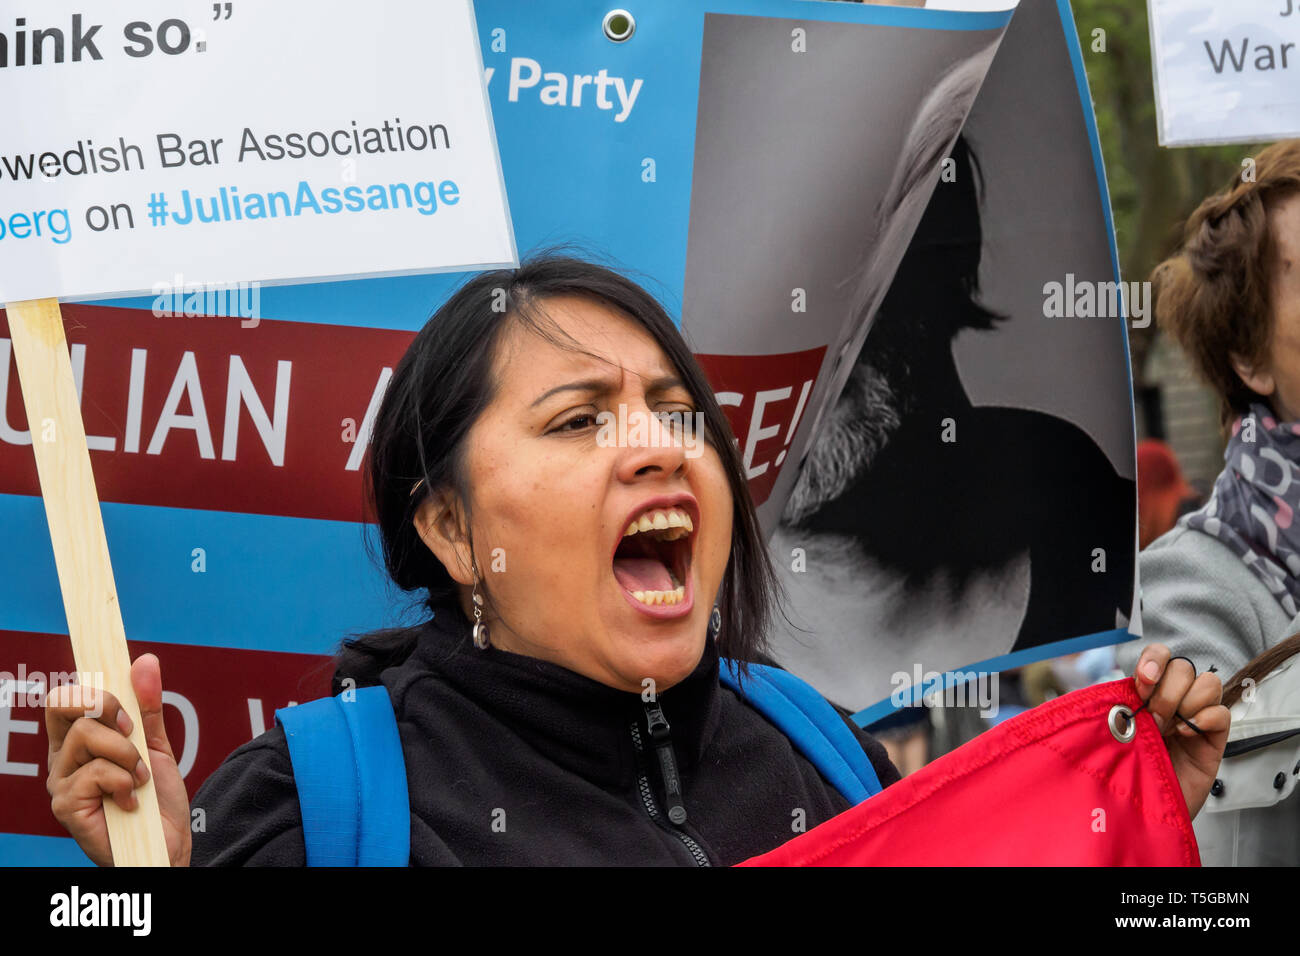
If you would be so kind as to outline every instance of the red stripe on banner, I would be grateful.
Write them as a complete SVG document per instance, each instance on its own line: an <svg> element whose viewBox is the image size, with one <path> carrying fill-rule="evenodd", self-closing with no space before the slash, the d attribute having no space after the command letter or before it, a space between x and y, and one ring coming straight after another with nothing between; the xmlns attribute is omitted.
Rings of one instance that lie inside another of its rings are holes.
<svg viewBox="0 0 1300 956"><path fill-rule="evenodd" d="M738 442L755 505L763 504L771 493L781 469L786 463L794 434L805 419L808 403L827 348L823 346L805 351L772 355L738 356L700 354L696 356L713 386Z"/></svg>
<svg viewBox="0 0 1300 956"><path fill-rule="evenodd" d="M246 328L238 317L155 317L150 311L66 304L62 309L75 367L82 364L82 409L99 496L105 501L352 521L362 520L364 511L356 440L385 368L393 368L413 338L413 332L267 320ZM15 367L10 358L0 422L0 493L38 495L39 487L29 438L14 436L29 429ZM7 317L0 311L0 359L9 356ZM36 440L53 440L37 422ZM277 416L277 388L284 406Z"/></svg>
<svg viewBox="0 0 1300 956"><path fill-rule="evenodd" d="M231 751L274 725L274 711L293 702L300 703L328 695L332 667L329 656L128 641L131 660L150 651L158 656L161 668L167 735L184 775L190 797ZM48 746L44 713L44 689L73 681L75 668L69 638L61 635L0 630L0 831L57 836L67 835L52 815L46 786Z"/></svg>
<svg viewBox="0 0 1300 956"><path fill-rule="evenodd" d="M350 521L366 520L361 473L368 410L373 415L389 375L414 337L413 332L262 319L249 328L237 317L155 317L150 311L67 304L63 309L67 336L82 385L82 410L100 500L135 504ZM802 352L759 356L698 355L698 359L718 393L745 459L756 504L767 500L803 414L825 352L823 347ZM7 317L0 312L0 390L0 493L36 496L39 489L29 429L8 337ZM36 423L36 440L56 440L42 423Z"/></svg>

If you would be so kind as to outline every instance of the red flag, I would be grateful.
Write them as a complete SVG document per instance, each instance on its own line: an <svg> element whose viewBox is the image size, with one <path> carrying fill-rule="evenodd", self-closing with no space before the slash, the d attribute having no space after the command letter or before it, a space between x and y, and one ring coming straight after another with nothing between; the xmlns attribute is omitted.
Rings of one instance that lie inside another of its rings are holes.
<svg viewBox="0 0 1300 956"><path fill-rule="evenodd" d="M1135 712L1141 703L1131 677L1073 692L1013 717L819 827L741 865L1073 865L1200 866L1200 858L1187 807L1165 745L1150 713L1138 712L1136 734L1126 742L1116 737L1132 726L1122 717L1109 717L1115 704Z"/></svg>

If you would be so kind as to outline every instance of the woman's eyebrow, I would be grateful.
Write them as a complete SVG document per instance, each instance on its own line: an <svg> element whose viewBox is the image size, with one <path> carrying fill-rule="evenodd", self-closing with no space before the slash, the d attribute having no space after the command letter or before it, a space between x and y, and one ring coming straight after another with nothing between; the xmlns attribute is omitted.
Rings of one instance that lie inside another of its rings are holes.
<svg viewBox="0 0 1300 956"><path fill-rule="evenodd" d="M566 391L575 391L591 393L611 392L615 386L607 379L591 379L564 384L548 390L532 402L530 407L535 407L550 397L558 393Z"/></svg>
<svg viewBox="0 0 1300 956"><path fill-rule="evenodd" d="M653 380L648 383L646 391L649 393L655 393L667 391L677 388L686 388L685 384L679 375L666 375Z"/></svg>
<svg viewBox="0 0 1300 956"><path fill-rule="evenodd" d="M587 393L607 394L617 390L617 383L611 379L602 378L577 381L560 385L548 390L532 402L530 407L535 407L557 393L568 391L575 391ZM646 393L658 393L686 386L678 375L667 375L648 381L646 388Z"/></svg>

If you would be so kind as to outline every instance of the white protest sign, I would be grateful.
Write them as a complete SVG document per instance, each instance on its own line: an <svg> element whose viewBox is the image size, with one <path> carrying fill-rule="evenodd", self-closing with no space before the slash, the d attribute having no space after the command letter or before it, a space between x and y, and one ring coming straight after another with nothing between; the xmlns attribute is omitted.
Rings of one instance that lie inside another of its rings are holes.
<svg viewBox="0 0 1300 956"><path fill-rule="evenodd" d="M146 294L178 273L204 282L279 281L469 269L514 264L516 252L487 100L471 0L413 3L377 0L361 5L343 0L235 0L231 2L135 0L107 5L45 0L0 23L0 96L6 117L0 139L0 303L45 297L81 299L121 293Z"/></svg>
<svg viewBox="0 0 1300 956"><path fill-rule="evenodd" d="M514 265L516 252L488 104L471 0L412 3L378 0L362 5L341 0L127 0L111 7L49 0L0 23L0 98L5 110L0 142L0 294L33 438L32 444L76 666L93 686L113 693L126 711L137 752L148 754L74 374L57 300L170 290L174 276L202 286L397 274ZM166 835L152 778L136 787L134 810L103 802L115 865L169 865Z"/></svg>
<svg viewBox="0 0 1300 956"><path fill-rule="evenodd" d="M1153 66L1155 76L1159 142L1165 146L1264 141L1300 135L1300 0L1148 0Z"/></svg>

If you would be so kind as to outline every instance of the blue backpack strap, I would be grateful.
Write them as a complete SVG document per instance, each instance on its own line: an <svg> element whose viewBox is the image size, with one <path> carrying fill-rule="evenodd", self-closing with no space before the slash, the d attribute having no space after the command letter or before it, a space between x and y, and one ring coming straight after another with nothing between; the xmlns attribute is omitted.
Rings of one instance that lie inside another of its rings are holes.
<svg viewBox="0 0 1300 956"><path fill-rule="evenodd" d="M404 757L388 690L381 685L348 691L354 698L346 701L342 695L277 710L274 717L285 730L301 811L308 866L405 866L409 864L410 816Z"/></svg>
<svg viewBox="0 0 1300 956"><path fill-rule="evenodd" d="M748 678L742 684L736 662L725 658L720 663L720 679L786 734L795 747L854 806L882 790L876 773L859 740L832 705L810 685L785 670L753 663L748 665Z"/></svg>

